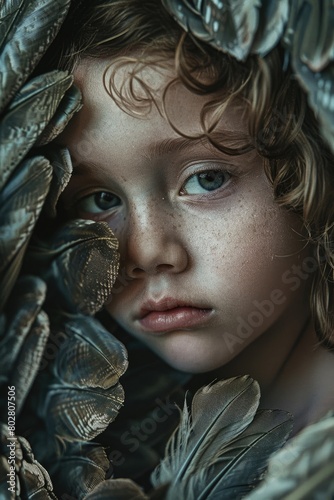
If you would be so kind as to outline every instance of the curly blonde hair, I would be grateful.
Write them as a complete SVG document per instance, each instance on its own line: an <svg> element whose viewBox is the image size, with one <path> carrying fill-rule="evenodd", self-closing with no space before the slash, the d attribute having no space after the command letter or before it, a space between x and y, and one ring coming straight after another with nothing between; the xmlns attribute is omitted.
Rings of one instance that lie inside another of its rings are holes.
<svg viewBox="0 0 334 500"><path fill-rule="evenodd" d="M68 17L58 37L44 60L44 70L46 64L72 70L81 58L111 58L120 64L133 60L134 67L130 78L138 80L139 68L149 64L164 65L173 60L178 78L191 91L204 95L212 95L212 100L203 107L202 114L203 134L218 148L230 154L240 154L255 148L265 160L266 174L272 183L277 203L301 216L308 235L307 242L313 246L316 269L312 276L313 281L310 299L310 307L315 328L320 341L329 349L334 349L334 312L333 303L334 253L333 249L334 223L334 205L333 201L334 181L333 155L321 136L317 120L307 103L307 97L301 89L284 57L284 50L278 46L265 57L252 56L242 63L196 39L190 34L183 31L163 7L160 0L85 0L73 3ZM217 138L215 129L227 106L235 99L241 99L246 102L249 134L229 147ZM131 108L131 100L116 92L112 76L105 81L107 91L117 96L123 106ZM141 104L151 104L153 99L149 89L141 82L146 92ZM133 95L133 102L138 102L138 97Z"/></svg>

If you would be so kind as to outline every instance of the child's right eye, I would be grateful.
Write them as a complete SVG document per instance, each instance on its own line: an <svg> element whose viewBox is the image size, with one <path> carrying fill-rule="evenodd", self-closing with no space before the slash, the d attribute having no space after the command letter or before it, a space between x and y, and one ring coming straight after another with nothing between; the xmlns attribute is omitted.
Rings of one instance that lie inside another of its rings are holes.
<svg viewBox="0 0 334 500"><path fill-rule="evenodd" d="M111 193L107 192L98 192L87 196L81 199L77 204L77 210L82 213L87 213L96 214L104 212L109 210L120 205L121 201L119 197Z"/></svg>

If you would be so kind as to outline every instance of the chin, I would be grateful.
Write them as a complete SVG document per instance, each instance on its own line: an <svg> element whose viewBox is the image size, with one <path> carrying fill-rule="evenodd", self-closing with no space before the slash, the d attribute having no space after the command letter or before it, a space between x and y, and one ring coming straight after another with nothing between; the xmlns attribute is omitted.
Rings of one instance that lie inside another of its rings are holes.
<svg viewBox="0 0 334 500"><path fill-rule="evenodd" d="M193 356L192 357L176 355L178 356L169 356L157 351L155 352L168 364L173 368L181 371L193 374L198 374L210 372L218 369L225 365L231 359L224 359L222 356L218 359L213 359L213 357L206 358Z"/></svg>

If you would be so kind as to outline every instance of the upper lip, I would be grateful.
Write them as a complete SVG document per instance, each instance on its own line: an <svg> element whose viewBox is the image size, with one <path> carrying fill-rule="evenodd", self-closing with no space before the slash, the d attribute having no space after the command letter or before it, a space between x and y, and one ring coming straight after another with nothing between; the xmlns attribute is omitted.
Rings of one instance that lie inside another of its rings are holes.
<svg viewBox="0 0 334 500"><path fill-rule="evenodd" d="M175 308L182 307L191 307L201 309L209 309L208 307L197 305L195 305L189 301L184 301L169 297L165 297L158 301L152 300L148 300L144 302L139 312L138 319L142 319L148 314L153 311L164 312Z"/></svg>

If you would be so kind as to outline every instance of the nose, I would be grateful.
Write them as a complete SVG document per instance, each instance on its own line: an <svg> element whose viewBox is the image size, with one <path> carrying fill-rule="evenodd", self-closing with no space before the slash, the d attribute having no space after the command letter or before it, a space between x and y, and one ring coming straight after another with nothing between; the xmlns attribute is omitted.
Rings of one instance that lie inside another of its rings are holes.
<svg viewBox="0 0 334 500"><path fill-rule="evenodd" d="M155 275L161 273L179 273L185 270L188 265L188 253L181 236L175 227L174 220L171 215L162 210L159 211L153 202L150 208L141 206L141 209L135 209L128 214L128 221L126 233L124 236L124 243L123 247L126 273L130 278L139 278L145 275Z"/></svg>

